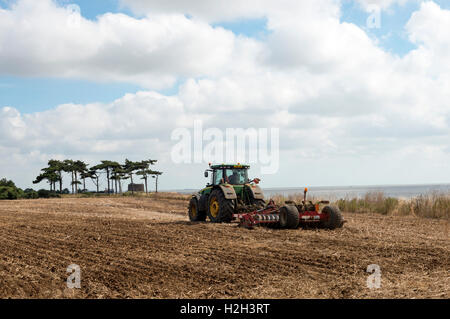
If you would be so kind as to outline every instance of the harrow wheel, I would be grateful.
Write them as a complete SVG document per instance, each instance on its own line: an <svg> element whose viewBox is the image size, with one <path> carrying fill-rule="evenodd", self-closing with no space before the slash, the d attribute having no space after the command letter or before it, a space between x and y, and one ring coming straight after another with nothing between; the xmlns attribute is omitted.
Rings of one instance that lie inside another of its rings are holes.
<svg viewBox="0 0 450 319"><path fill-rule="evenodd" d="M205 221L206 219L206 212L202 211L199 211L198 206L198 202L196 198L191 198L189 205L189 217L190 221L196 222L197 221Z"/></svg>
<svg viewBox="0 0 450 319"><path fill-rule="evenodd" d="M321 223L321 227L324 228L332 230L337 228L341 228L342 227L344 222L343 219L342 215L339 209L339 208L331 206L327 206L323 208L322 213L326 214L328 215L328 219L322 222Z"/></svg>
<svg viewBox="0 0 450 319"><path fill-rule="evenodd" d="M210 221L215 223L226 222L231 222L233 217L234 207L234 201L232 200L226 199L223 193L220 189L214 189L211 193L209 197L208 214Z"/></svg>
<svg viewBox="0 0 450 319"><path fill-rule="evenodd" d="M283 228L294 229L298 227L299 223L299 213L297 208L293 205L286 205L281 208L280 211L279 224L281 228Z"/></svg>

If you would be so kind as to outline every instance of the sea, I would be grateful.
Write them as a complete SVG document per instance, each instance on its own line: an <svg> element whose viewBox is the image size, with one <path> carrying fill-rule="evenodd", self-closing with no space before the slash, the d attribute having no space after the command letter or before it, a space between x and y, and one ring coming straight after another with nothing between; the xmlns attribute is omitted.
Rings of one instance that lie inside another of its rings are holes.
<svg viewBox="0 0 450 319"><path fill-rule="evenodd" d="M429 184L425 185L386 185L364 186L331 186L308 187L308 195L318 199L326 199L333 200L341 198L359 198L363 197L368 193L382 193L387 197L406 199L432 193L449 194L450 192L450 184ZM266 199L276 195L280 195L287 196L297 194L303 194L304 188L296 187L292 187L288 188L263 188ZM177 192L186 194L190 193L194 193L198 190L190 189L183 190L174 190Z"/></svg>

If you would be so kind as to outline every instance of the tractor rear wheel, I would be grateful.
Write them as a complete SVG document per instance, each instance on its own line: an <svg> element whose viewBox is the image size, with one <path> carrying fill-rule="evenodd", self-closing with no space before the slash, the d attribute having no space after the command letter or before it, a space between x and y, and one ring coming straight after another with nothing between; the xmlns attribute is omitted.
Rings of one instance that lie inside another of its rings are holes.
<svg viewBox="0 0 450 319"><path fill-rule="evenodd" d="M221 189L214 189L211 193L209 197L208 216L211 222L217 223L226 222L231 222L233 215L235 206L235 202L230 199L226 199Z"/></svg>
<svg viewBox="0 0 450 319"><path fill-rule="evenodd" d="M299 221L299 213L297 207L293 205L286 205L281 208L280 211L279 224L281 228L283 228L294 229L298 227Z"/></svg>
<svg viewBox="0 0 450 319"><path fill-rule="evenodd" d="M189 217L190 221L196 222L197 221L205 221L206 219L206 212L202 211L199 211L198 207L198 203L197 199L193 197L194 198L191 198L189 205Z"/></svg>
<svg viewBox="0 0 450 319"><path fill-rule="evenodd" d="M342 227L344 222L343 223L343 218L339 208L332 206L327 206L323 208L322 213L328 215L328 219L325 221L321 222L322 229L323 228L329 229L331 230Z"/></svg>

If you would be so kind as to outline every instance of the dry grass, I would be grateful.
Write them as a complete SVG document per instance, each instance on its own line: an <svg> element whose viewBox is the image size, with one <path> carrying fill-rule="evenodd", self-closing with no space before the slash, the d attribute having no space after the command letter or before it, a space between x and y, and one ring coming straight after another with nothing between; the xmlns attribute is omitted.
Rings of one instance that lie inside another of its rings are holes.
<svg viewBox="0 0 450 319"><path fill-rule="evenodd" d="M358 213L377 213L387 215L392 213L398 205L399 201L398 199L390 197L385 197L384 193L380 192L369 192L362 198L343 199L339 199L336 203L339 208L343 211L353 212Z"/></svg>
<svg viewBox="0 0 450 319"><path fill-rule="evenodd" d="M121 198L125 197L144 198L164 199L173 200L186 200L190 199L191 195L176 193L166 192L156 193L152 192L147 194L142 192L136 192L133 194L130 192L126 192L122 194L113 194L97 193L93 193L87 192L89 193L70 194L62 195L62 198L69 198L67 199L74 198Z"/></svg>
<svg viewBox="0 0 450 319"><path fill-rule="evenodd" d="M394 212L399 215L413 215L421 217L450 219L450 193L444 194L435 192L429 194L421 195L417 197L407 200L400 201Z"/></svg>
<svg viewBox="0 0 450 319"><path fill-rule="evenodd" d="M301 193L297 193L293 194L289 194L288 196L285 196L281 194L277 194L275 195L270 197L271 200L272 198L277 205L282 205L287 201L292 201L296 203L300 203L304 200L304 195ZM315 196L312 196L308 195L307 197L307 201L314 201L312 202L323 200L327 200L324 198L319 198Z"/></svg>
<svg viewBox="0 0 450 319"><path fill-rule="evenodd" d="M391 197L386 197L383 192L368 192L361 198L345 198L332 201L334 205L338 206L341 211L355 213L374 213L386 215L411 215L421 217L450 219L450 193L441 193L435 192L418 196L410 199L399 199ZM190 199L191 195L186 194L162 192L163 193L147 193L136 192L132 194L128 192L123 194L103 194L87 193L67 195L62 195L63 198L121 198L126 197L143 198L147 198L159 200L169 200L186 201ZM305 196L301 193L297 193L286 196L278 194L271 197L277 205L282 205L287 201L293 201L300 204ZM328 200L328 198L307 195L307 200L315 201Z"/></svg>
<svg viewBox="0 0 450 319"><path fill-rule="evenodd" d="M441 193L435 192L418 196L407 200L399 199L391 197L386 197L383 192L370 192L365 194L363 198L346 198L333 201L334 205L338 206L341 211L355 213L374 213L386 215L411 215L421 217L450 219L450 193ZM300 203L303 199L303 194L300 193L296 194L292 194L288 196L278 195L272 196L277 204L281 205L288 200ZM308 200L316 201L327 198L317 198L313 196L308 196Z"/></svg>

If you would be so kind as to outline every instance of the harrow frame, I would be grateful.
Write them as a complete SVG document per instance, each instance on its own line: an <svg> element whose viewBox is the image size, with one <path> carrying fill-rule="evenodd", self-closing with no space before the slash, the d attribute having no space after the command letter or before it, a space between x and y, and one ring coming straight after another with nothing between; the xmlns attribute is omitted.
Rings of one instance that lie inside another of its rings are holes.
<svg viewBox="0 0 450 319"><path fill-rule="evenodd" d="M234 214L233 218L239 221L239 226L251 229L256 226L263 225L278 224L280 219L280 213L281 207L275 204L273 200L271 200L266 207L248 212ZM319 205L315 205L315 210L313 211L310 210L306 211L299 211L298 205L294 205L290 204L291 206L295 206L298 212L299 216L299 225L313 223L319 223L327 221L329 217L329 215L319 210Z"/></svg>

